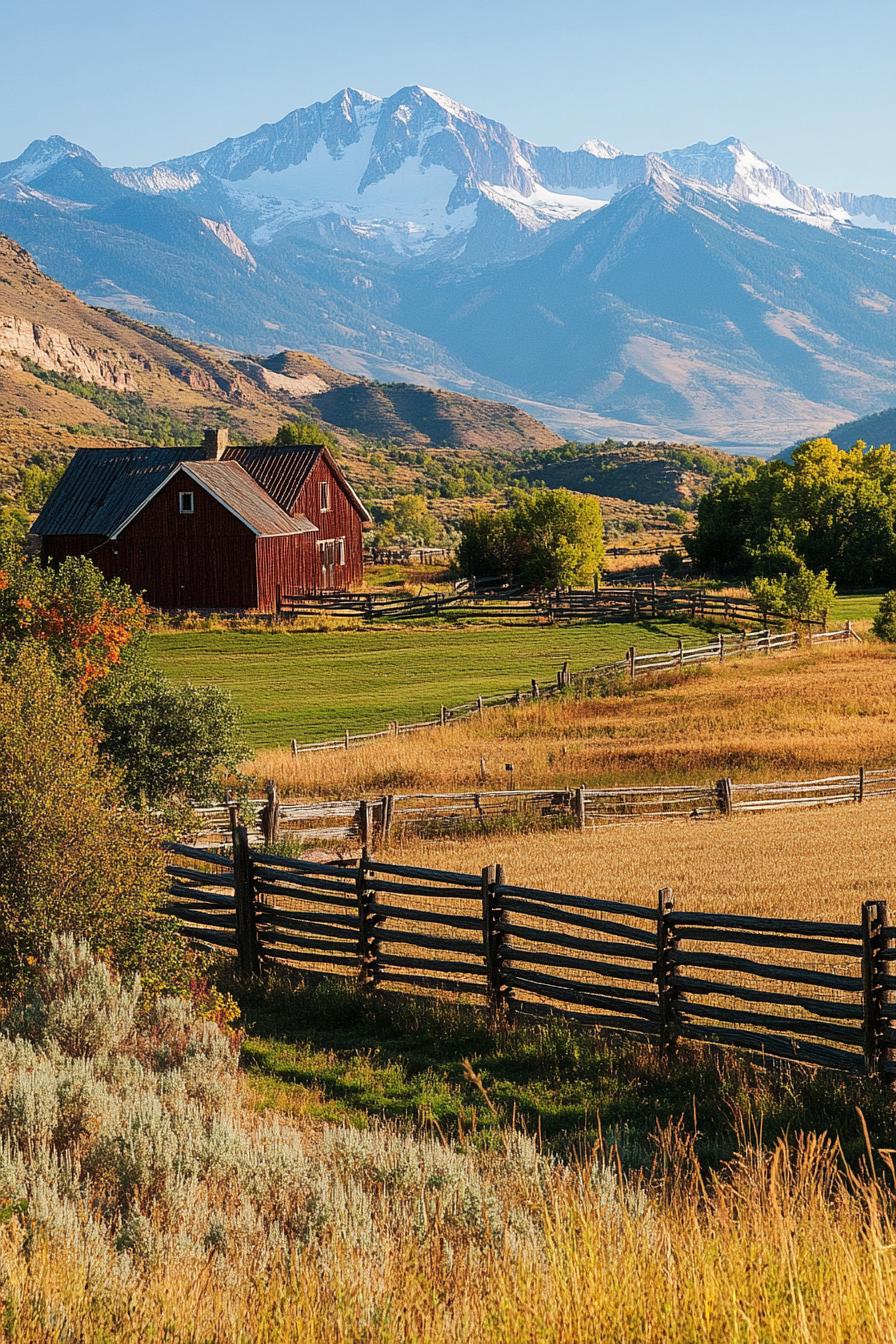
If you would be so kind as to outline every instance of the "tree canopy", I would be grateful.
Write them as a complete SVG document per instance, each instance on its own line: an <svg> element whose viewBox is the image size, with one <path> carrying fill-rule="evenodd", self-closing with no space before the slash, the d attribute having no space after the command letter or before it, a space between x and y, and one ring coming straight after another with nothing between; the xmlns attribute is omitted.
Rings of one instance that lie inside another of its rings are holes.
<svg viewBox="0 0 896 1344"><path fill-rule="evenodd" d="M458 551L458 562L464 573L481 576L508 575L531 588L554 588L589 582L602 570L604 559L603 520L597 497L581 495L565 489L541 489L514 492L508 507L494 512L478 511L461 525L462 538Z"/></svg>
<svg viewBox="0 0 896 1344"><path fill-rule="evenodd" d="M896 573L896 456L889 445L869 448L861 441L845 453L826 437L806 442L794 450L791 461L780 460L751 464L744 472L719 480L699 501L696 531L685 541L697 568L705 572L750 577L795 572L800 562L815 571L825 570L839 586L870 587L890 583Z"/></svg>

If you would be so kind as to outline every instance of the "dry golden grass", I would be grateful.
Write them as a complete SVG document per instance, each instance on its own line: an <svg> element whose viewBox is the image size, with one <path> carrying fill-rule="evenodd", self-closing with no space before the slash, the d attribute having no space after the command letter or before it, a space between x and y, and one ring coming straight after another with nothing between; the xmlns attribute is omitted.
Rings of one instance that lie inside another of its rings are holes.
<svg viewBox="0 0 896 1344"><path fill-rule="evenodd" d="M845 1178L834 1144L808 1137L791 1152L782 1144L772 1153L745 1153L721 1179L703 1178L695 1162L673 1162L667 1180L653 1189L632 1188L601 1163L577 1173L556 1170L532 1181L528 1208L517 1212L518 1229L497 1213L491 1234L471 1236L453 1215L451 1194L427 1193L402 1228L387 1216L393 1193L370 1194L379 1237L360 1243L339 1231L296 1253L292 1263L259 1274L236 1243L203 1259L185 1254L148 1262L145 1271L108 1272L104 1256L89 1257L13 1225L0 1235L5 1338L24 1344L58 1341L191 1344L373 1344L577 1344L597 1340L625 1344L765 1342L783 1344L892 1344L896 1241L892 1196L883 1180Z"/></svg>
<svg viewBox="0 0 896 1344"><path fill-rule="evenodd" d="M487 864L502 862L508 883L638 903L651 903L660 887L671 887L677 908L805 919L857 921L861 901L872 898L896 901L896 798L803 810L737 815L730 819L688 822L638 822L601 827L583 834L564 832L490 835L474 839L408 842L391 850L396 862L475 872Z"/></svg>
<svg viewBox="0 0 896 1344"><path fill-rule="evenodd" d="M515 765L515 788L663 782L707 782L728 774L741 781L851 773L862 763L869 767L891 765L896 756L896 656L884 646L851 644L694 670L668 684L605 697L546 701L519 709L497 709L449 728L378 740L365 747L291 757L285 750L260 751L251 767L259 778L274 777L286 793L350 798L361 793L466 790L483 786L479 758L485 758L485 788L506 788L505 762Z"/></svg>

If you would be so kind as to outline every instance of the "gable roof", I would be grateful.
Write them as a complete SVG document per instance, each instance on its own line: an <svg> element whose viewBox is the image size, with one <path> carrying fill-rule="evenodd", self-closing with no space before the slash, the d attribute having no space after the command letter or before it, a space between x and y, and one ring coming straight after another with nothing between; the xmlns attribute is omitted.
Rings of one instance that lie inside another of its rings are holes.
<svg viewBox="0 0 896 1344"><path fill-rule="evenodd" d="M296 535L318 530L303 516L292 517L235 461L208 461L203 450L142 448L134 449L79 449L31 529L36 535L87 535L115 538L181 469L258 536Z"/></svg>
<svg viewBox="0 0 896 1344"><path fill-rule="evenodd" d="M341 468L328 449L322 446L276 446L230 447L224 453L223 461L238 462L283 509L290 513L294 509L300 493L312 469L322 457L325 461L363 522L372 522L372 517L350 484Z"/></svg>

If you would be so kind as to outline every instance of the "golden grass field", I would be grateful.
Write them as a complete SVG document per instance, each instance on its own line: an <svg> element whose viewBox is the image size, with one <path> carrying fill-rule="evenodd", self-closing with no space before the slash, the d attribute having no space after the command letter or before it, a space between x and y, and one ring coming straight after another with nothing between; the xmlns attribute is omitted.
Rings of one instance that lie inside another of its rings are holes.
<svg viewBox="0 0 896 1344"><path fill-rule="evenodd" d="M708 1344L892 1344L896 1256L896 1220L884 1180L846 1178L830 1141L808 1138L768 1153L746 1152L721 1179L704 1178L693 1162L652 1192L629 1184L601 1161L577 1171L548 1166L526 1179L506 1177L483 1230L473 1229L456 1192L398 1190L367 1175L329 1225L289 1261L258 1271L237 1236L231 1248L154 1257L144 1269L136 1259L124 1268L37 1235L26 1249L17 1226L0 1237L8 1339L24 1344L58 1341L193 1344L597 1344L667 1344L674 1340ZM369 1225L358 1238L354 1205L370 1203ZM488 1181L478 1196L489 1207Z"/></svg>
<svg viewBox="0 0 896 1344"><path fill-rule="evenodd" d="M356 748L291 757L286 750L260 750L250 767L258 779L274 777L285 794L342 797L401 791L460 791L482 786L481 757L490 789L506 787L505 763L513 763L516 788L565 787L672 782L705 783L727 774L739 781L807 778L891 765L896 757L896 655L881 644L842 645L697 669L650 688L644 685L602 698L572 698L513 709L497 709L442 730L425 731Z"/></svg>
<svg viewBox="0 0 896 1344"><path fill-rule="evenodd" d="M636 822L599 827L585 832L540 832L491 834L471 839L414 840L390 847L391 861L474 873L489 863L501 862L508 883L649 905L661 887L671 887L677 908L788 918L856 921L862 900L889 899L896 917L896 797L856 804L736 815L729 819Z"/></svg>

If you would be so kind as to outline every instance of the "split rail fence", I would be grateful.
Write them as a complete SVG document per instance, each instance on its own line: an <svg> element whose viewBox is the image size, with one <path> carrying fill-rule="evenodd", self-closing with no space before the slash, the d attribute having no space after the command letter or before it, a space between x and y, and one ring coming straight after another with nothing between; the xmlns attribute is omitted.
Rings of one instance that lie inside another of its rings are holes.
<svg viewBox="0 0 896 1344"><path fill-rule="evenodd" d="M165 911L177 917L190 944L236 956L241 971L249 976L274 967L354 978L366 992L440 994L484 1005L511 1018L568 1018L586 1027L637 1035L669 1053L680 1039L741 1047L754 1053L893 1080L896 1076L896 933L885 901L865 901L853 922L809 921L676 909L670 889L661 890L656 905L533 889L509 883L499 864L472 874L381 863L365 854L353 863L316 863L251 848L245 827L235 823L228 852L181 844L168 844L170 895Z"/></svg>
<svg viewBox="0 0 896 1344"><path fill-rule="evenodd" d="M663 618L672 619L767 622L770 616L749 598L726 595L702 589L652 584L639 587L606 587L595 590L563 590L542 594L521 594L517 590L477 591L474 586L443 593L402 596L386 593L282 594L278 610L287 615L324 615L369 621L437 618L519 620L529 621L584 620L607 622ZM824 621L801 622L824 627Z"/></svg>
<svg viewBox="0 0 896 1344"><path fill-rule="evenodd" d="M747 812L853 803L857 804L896 794L896 768L861 769L855 774L817 779L739 784L729 777L704 785L675 784L634 787L509 790L486 790L456 793L416 793L384 795L378 798L322 801L282 800L274 784L269 785L265 798L247 800L239 806L253 843L271 846L290 840L319 845L357 846L374 850L383 844L409 838L481 832L517 824L547 828L586 830L612 824L725 817ZM232 802L195 809L197 843L222 843L231 832Z"/></svg>
<svg viewBox="0 0 896 1344"><path fill-rule="evenodd" d="M616 678L634 679L653 673L681 670L698 664L723 662L730 658L788 652L804 642L810 647L840 641L861 640L849 620L843 628L832 630L811 631L805 636L794 630L782 631L769 628L727 635L721 634L704 645L686 646L680 637L675 647L652 653L639 654L635 645L629 648L624 659L572 673L567 662L559 669L554 682L542 683L532 677L528 686L510 691L477 696L475 700L452 706L441 706L438 714L416 722L402 724L395 721L386 729L365 733L352 733L347 729L338 737L310 743L292 739L291 750L294 756L312 752L347 749L376 740L428 729L443 727L481 715L488 709L525 704L556 695L573 686L586 687Z"/></svg>

